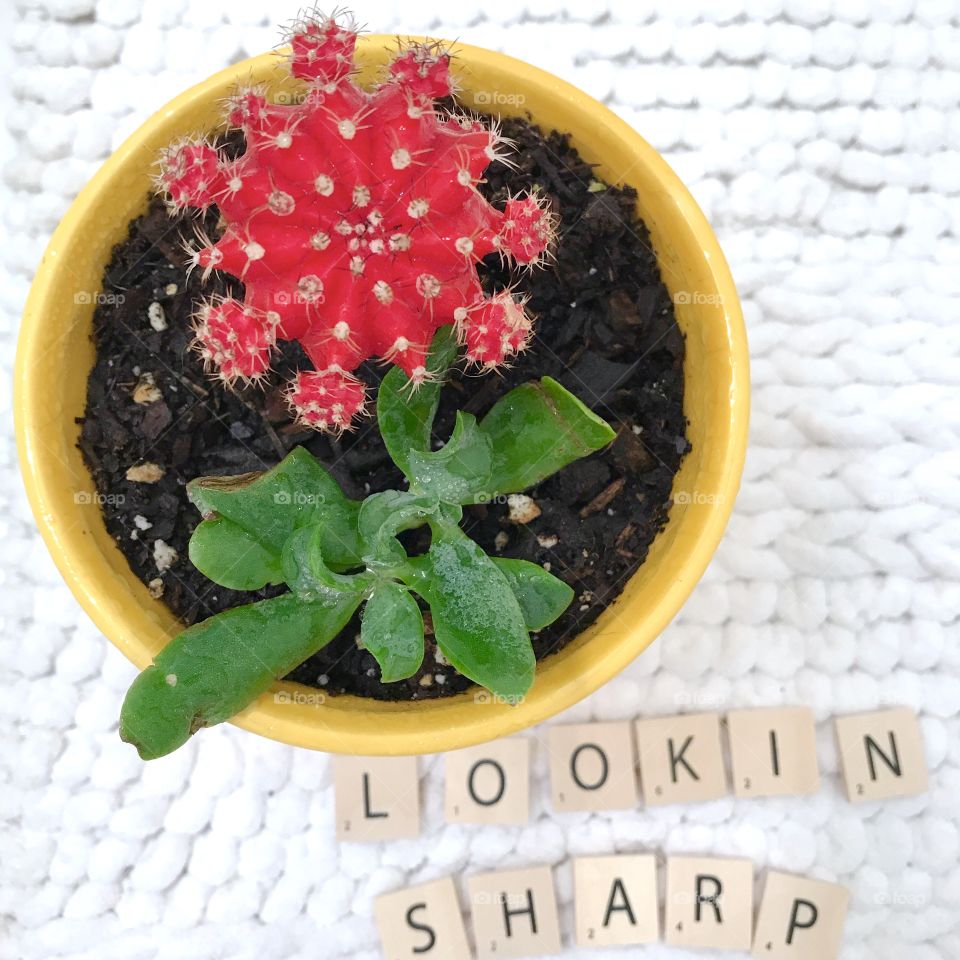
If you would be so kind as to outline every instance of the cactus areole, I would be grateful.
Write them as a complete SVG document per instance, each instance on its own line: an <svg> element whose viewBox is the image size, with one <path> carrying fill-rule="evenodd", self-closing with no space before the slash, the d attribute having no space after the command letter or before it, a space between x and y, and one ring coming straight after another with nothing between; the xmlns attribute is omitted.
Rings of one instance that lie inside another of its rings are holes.
<svg viewBox="0 0 960 960"><path fill-rule="evenodd" d="M429 376L425 359L434 332L453 323L468 362L493 369L524 348L531 334L531 319L510 291L485 296L475 266L492 251L521 264L541 263L554 235L554 218L537 195L511 198L500 212L476 190L487 166L506 152L507 144L494 127L438 109L434 99L453 93L449 53L437 44L401 46L382 83L369 92L353 80L356 31L332 18L313 16L299 20L290 33L290 71L306 84L301 101L293 104L269 103L264 88L241 89L227 102L227 122L245 133L246 151L237 159L227 159L212 142L193 139L175 143L163 151L157 183L172 209L217 207L226 226L216 243L201 234L189 252L194 266L205 274L222 270L244 282L244 300L212 299L201 304L196 315L197 346L212 370L227 383L258 381L268 372L272 350L279 339L299 341L316 369L297 373L286 393L300 423L322 430L345 430L364 410L365 386L353 373L367 358L381 358L402 368L415 388Z"/></svg>

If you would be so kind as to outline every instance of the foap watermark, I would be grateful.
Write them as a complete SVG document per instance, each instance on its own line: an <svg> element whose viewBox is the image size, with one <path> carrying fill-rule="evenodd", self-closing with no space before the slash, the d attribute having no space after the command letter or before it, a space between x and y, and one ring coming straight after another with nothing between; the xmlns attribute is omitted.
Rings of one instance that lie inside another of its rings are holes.
<svg viewBox="0 0 960 960"><path fill-rule="evenodd" d="M682 290L674 293L672 298L675 305L711 305L720 304L724 301L722 295L718 293L707 293L700 291L688 291Z"/></svg>
<svg viewBox="0 0 960 960"><path fill-rule="evenodd" d="M493 505L508 505L508 496L501 494L493 494L482 492L476 496L474 501L476 504Z"/></svg>
<svg viewBox="0 0 960 960"><path fill-rule="evenodd" d="M273 103L277 105L287 105L292 106L301 105L306 102L310 93L309 89L305 90L279 90L273 97Z"/></svg>
<svg viewBox="0 0 960 960"><path fill-rule="evenodd" d="M75 504L83 506L92 505L100 507L107 506L118 506L124 504L126 498L124 494L107 494L96 491L76 491L73 498Z"/></svg>
<svg viewBox="0 0 960 960"><path fill-rule="evenodd" d="M673 906L706 905L714 905L719 908L723 901L722 892L714 892L714 885L704 883L705 889L692 891L686 890L676 890L670 892L670 901ZM707 881L712 878L702 878Z"/></svg>
<svg viewBox="0 0 960 960"><path fill-rule="evenodd" d="M305 506L316 506L326 504L326 496L322 493L311 493L297 490L299 491L282 491L276 492L273 496L274 503L278 505Z"/></svg>
<svg viewBox="0 0 960 960"><path fill-rule="evenodd" d="M300 278L296 290L276 290L273 295L273 303L279 306L298 305L317 306L325 302L325 289L323 281L313 273ZM288 213L292 210L293 198L288 194L276 190L271 196L276 198L275 213ZM329 243L329 238L323 235L323 243ZM354 227L347 227L350 233ZM321 242L318 235L317 243Z"/></svg>
<svg viewBox="0 0 960 960"><path fill-rule="evenodd" d="M711 693L700 691L680 691L674 697L675 704L679 707L693 707L698 709L709 710L719 709L727 705L727 698L719 693Z"/></svg>
<svg viewBox="0 0 960 960"><path fill-rule="evenodd" d="M473 905L501 904L511 910L517 910L527 906L529 901L526 894L512 891L505 891L494 893L487 891L477 891L471 898Z"/></svg>
<svg viewBox="0 0 960 960"><path fill-rule="evenodd" d="M472 92L473 103L477 106L522 106L526 101L526 96L521 93L508 93L504 91L496 90L481 90Z"/></svg>
<svg viewBox="0 0 960 960"><path fill-rule="evenodd" d="M514 695L504 695L485 690L481 690L474 694L474 702L478 704L498 704L512 706L517 706L525 701L525 696L520 694Z"/></svg>
<svg viewBox="0 0 960 960"><path fill-rule="evenodd" d="M919 893L911 893L904 891L888 891L877 893L872 899L878 906L911 907L921 907L927 904L927 897Z"/></svg>
<svg viewBox="0 0 960 960"><path fill-rule="evenodd" d="M299 705L316 706L325 704L327 700L326 694L319 692L309 692L297 690L290 691L282 690L274 693L274 703L282 705Z"/></svg>
<svg viewBox="0 0 960 960"><path fill-rule="evenodd" d="M121 293L108 293L100 291L94 292L86 290L79 290L74 293L74 305L120 305L124 303L125 299L125 295Z"/></svg>
<svg viewBox="0 0 960 960"><path fill-rule="evenodd" d="M691 505L695 506L720 505L724 503L726 498L723 494L709 493L694 490L692 491L676 491L672 498L675 505L687 506Z"/></svg>

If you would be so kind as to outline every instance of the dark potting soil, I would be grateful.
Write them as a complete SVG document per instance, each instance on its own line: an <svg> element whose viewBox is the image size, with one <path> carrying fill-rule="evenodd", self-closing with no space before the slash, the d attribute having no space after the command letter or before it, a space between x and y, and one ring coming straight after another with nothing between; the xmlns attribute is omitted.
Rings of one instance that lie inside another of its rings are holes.
<svg viewBox="0 0 960 960"><path fill-rule="evenodd" d="M536 336L528 351L499 376L453 373L442 394L435 436L448 437L458 407L480 415L513 386L544 375L554 376L618 430L611 447L575 463L528 492L541 512L528 524L511 523L506 502L466 508L463 528L491 555L526 559L546 566L575 590L576 600L555 623L532 637L538 659L560 650L615 600L667 519L673 477L688 446L682 409L684 343L644 225L636 218L634 190L605 186L559 132L546 135L529 122L506 121L503 132L516 142L515 170L497 162L488 169L482 191L495 203L536 184L550 198L561 222L555 266L511 275L493 256L481 267L486 287L496 290L515 280L537 318ZM280 593L284 587L243 594L210 583L190 564L186 547L200 516L186 498L185 483L201 475L226 475L269 469L298 443L320 458L352 498L405 484L390 460L372 419L338 439L293 426L279 390L291 372L306 361L297 345L282 344L270 387L233 392L208 378L191 349L190 317L198 297L219 293L243 296L240 283L217 273L205 283L185 270L182 240L194 233L191 216L170 217L157 200L114 251L94 321L96 355L79 444L99 492L106 524L135 573L187 625L230 607ZM338 637L289 676L308 685L382 699L419 699L459 692L471 684L436 657L430 637L422 670L410 680L382 685L374 657L358 647L358 616ZM369 364L361 374L374 385L384 369ZM216 229L216 211L207 214L207 232ZM414 534L409 549L424 548Z"/></svg>

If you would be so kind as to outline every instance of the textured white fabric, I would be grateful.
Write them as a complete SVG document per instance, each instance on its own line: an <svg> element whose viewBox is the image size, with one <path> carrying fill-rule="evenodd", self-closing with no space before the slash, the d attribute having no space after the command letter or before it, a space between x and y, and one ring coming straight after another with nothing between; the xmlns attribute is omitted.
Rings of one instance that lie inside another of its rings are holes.
<svg viewBox="0 0 960 960"><path fill-rule="evenodd" d="M296 12L291 0L21 0L2 52L4 148L12 154L2 188L4 239L0 269L3 428L2 649L0 958L371 959L380 956L370 906L377 893L440 875L530 863L555 863L566 932L571 930L571 855L641 849L741 854L767 865L846 883L854 892L843 960L960 958L960 658L957 623L960 601L957 294L960 283L960 10L954 0L673 0L655 5L629 0L467 0L439 5L368 0L357 15L379 31L429 32L500 49L557 72L608 103L664 152L716 225L743 297L753 353L753 422L743 493L715 562L676 622L627 672L562 719L620 718L690 709L807 702L817 712L824 789L810 799L716 803L632 814L555 816L546 808L545 751L535 750L534 821L525 829L466 828L442 822L442 763L423 759L423 839L369 847L334 842L328 760L224 727L207 731L173 757L144 766L116 736L117 706L134 670L97 632L72 600L40 542L19 487L9 416L9 382L19 311L49 232L109 148L170 96L231 61L274 46L275 23ZM933 777L929 796L854 808L842 800L827 717L895 703L919 709ZM571 958L627 957L631 951L569 949ZM688 956L659 944L644 953L652 958Z"/></svg>

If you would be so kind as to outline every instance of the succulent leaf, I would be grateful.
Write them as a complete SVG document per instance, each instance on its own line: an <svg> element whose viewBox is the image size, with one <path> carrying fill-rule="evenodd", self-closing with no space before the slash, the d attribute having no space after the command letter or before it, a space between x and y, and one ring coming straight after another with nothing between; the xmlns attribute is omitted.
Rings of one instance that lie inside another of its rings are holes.
<svg viewBox="0 0 960 960"><path fill-rule="evenodd" d="M199 729L228 720L266 691L274 680L281 678L335 637L361 602L361 594L344 593L308 604L292 593L229 610L191 627L170 642L156 657L153 664L140 674L129 689L121 710L120 737L136 747L142 759L153 759L174 751Z"/></svg>
<svg viewBox="0 0 960 960"><path fill-rule="evenodd" d="M509 494L528 489L574 461L607 446L617 435L611 427L557 381L548 376L513 389L499 400L481 421L480 428L490 441L493 453L490 482L491 494Z"/></svg>
<svg viewBox="0 0 960 960"><path fill-rule="evenodd" d="M463 504L484 497L488 489L493 457L491 442L488 436L481 431L474 416L458 410L453 433L445 445L435 451L410 450L408 454L408 477L412 489L428 491L446 503Z"/></svg>
<svg viewBox="0 0 960 960"><path fill-rule="evenodd" d="M216 583L235 589L255 589L268 583L278 583L282 548L292 533L302 526L323 522L323 554L331 568L341 570L360 564L363 550L357 535L356 518L361 504L345 497L333 477L305 449L298 447L289 453L280 464L262 474L248 474L232 477L207 477L191 481L187 487L188 496L206 518L195 530L190 546L190 559L201 572ZM250 542L258 546L242 553L229 547L230 542L237 548ZM238 581L249 585L242 587L233 586Z"/></svg>
<svg viewBox="0 0 960 960"><path fill-rule="evenodd" d="M411 574L406 582L429 603L437 645L445 657L460 673L511 703L519 702L532 685L536 662L520 605L506 576L486 553L457 527L434 528L432 545L425 555L411 559Z"/></svg>
<svg viewBox="0 0 960 960"><path fill-rule="evenodd" d="M225 517L215 517L199 523L190 539L188 548L190 561L209 579L232 590L257 590L269 584L275 585L283 582L281 557L260 541L255 533L249 531Z"/></svg>
<svg viewBox="0 0 960 960"><path fill-rule="evenodd" d="M420 668L424 654L424 625L419 607L407 588L392 581L383 581L374 588L363 609L361 628L361 644L374 656L381 668L381 680L386 684L411 677Z"/></svg>
<svg viewBox="0 0 960 960"><path fill-rule="evenodd" d="M283 549L281 564L283 580L297 596L308 602L343 593L361 593L373 579L371 574L365 572L349 574L337 573L328 566L323 556L324 524L318 523L298 528L289 537Z"/></svg>
<svg viewBox="0 0 960 960"><path fill-rule="evenodd" d="M383 379L377 393L377 415L379 429L391 458L404 473L409 475L409 452L413 450L430 451L433 425L439 402L443 379L456 358L458 346L453 326L443 326L434 336L427 362L428 377L416 391L411 389L412 383L400 368L392 368Z"/></svg>
<svg viewBox="0 0 960 960"><path fill-rule="evenodd" d="M518 601L528 630L532 632L540 630L552 623L567 609L574 597L574 591L565 583L539 565L528 561L495 557L493 562L505 577Z"/></svg>

